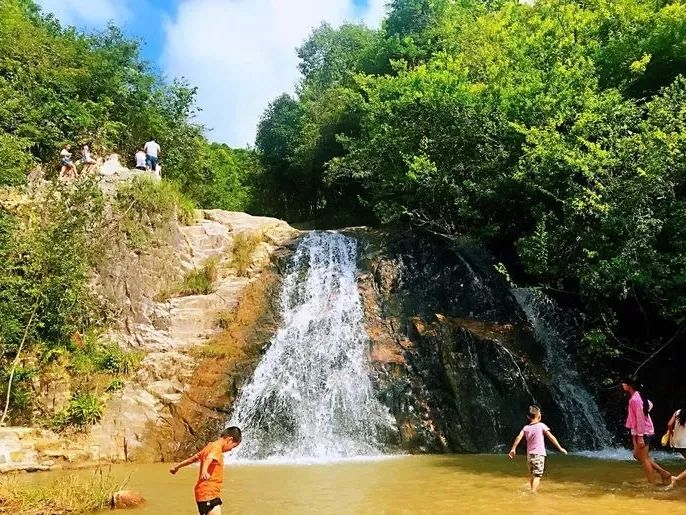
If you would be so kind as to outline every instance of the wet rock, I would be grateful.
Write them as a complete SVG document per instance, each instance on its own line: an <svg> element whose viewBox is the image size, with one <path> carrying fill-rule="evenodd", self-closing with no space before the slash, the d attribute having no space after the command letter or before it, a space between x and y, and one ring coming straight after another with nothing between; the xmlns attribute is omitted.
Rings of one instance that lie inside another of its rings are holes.
<svg viewBox="0 0 686 515"><path fill-rule="evenodd" d="M111 508L116 509L125 509L138 507L144 504L145 500L138 492L131 490L120 490L113 494L111 502Z"/></svg>
<svg viewBox="0 0 686 515"><path fill-rule="evenodd" d="M546 420L562 438L577 432L591 432L586 421L573 428L568 424L557 401L559 396L546 369L543 347L536 340L527 318L504 280L495 270L493 259L479 248L426 232L396 232L353 230L361 242L359 287L362 297L378 395L395 417L399 429L397 445L412 452L490 452L503 449L524 423L529 403L538 403L543 406ZM593 445L589 438L582 436L574 441L581 445Z"/></svg>

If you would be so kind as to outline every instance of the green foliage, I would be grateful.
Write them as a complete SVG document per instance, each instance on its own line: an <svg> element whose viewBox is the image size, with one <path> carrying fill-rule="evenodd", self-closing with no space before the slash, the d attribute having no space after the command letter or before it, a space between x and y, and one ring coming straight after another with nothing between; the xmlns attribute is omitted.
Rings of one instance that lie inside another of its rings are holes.
<svg viewBox="0 0 686 515"><path fill-rule="evenodd" d="M178 293L182 296L195 295L207 295L214 291L214 283L217 279L218 275L218 260L215 258L209 258L200 269L192 270L186 275Z"/></svg>
<svg viewBox="0 0 686 515"><path fill-rule="evenodd" d="M211 293L215 290L214 285L218 277L219 271L219 261L217 257L212 257L207 259L201 268L190 270L179 284L161 292L154 298L158 302L164 302L174 297L196 295L207 295Z"/></svg>
<svg viewBox="0 0 686 515"><path fill-rule="evenodd" d="M635 311L663 320L662 332L686 322L686 300L686 164L686 78L686 1L594 0L579 2L537 0L534 4L502 0L392 0L381 32L351 26L318 28L300 49L302 81L296 97L280 96L267 109L258 129L257 148L261 155L260 196L267 212L301 221L331 218L331 212L355 212L357 222L408 222L481 241L503 257L519 284L534 283L572 293L586 312L588 354L616 357L620 339L601 340L623 321L632 323ZM655 345L635 342L636 334L623 336L639 348Z"/></svg>
<svg viewBox="0 0 686 515"><path fill-rule="evenodd" d="M80 429L84 429L98 422L101 418L104 411L104 402L97 396L91 393L76 393L63 410L56 414L52 422L53 427L59 430L62 430L68 427L75 427Z"/></svg>
<svg viewBox="0 0 686 515"><path fill-rule="evenodd" d="M127 239L127 243L136 250L142 250L156 243L156 238L169 229L172 222L178 220L182 223L191 224L194 218L194 203L183 194L175 183L165 180L159 181L148 177L138 176L133 181L121 183L118 188L115 199L116 215L119 219L119 224Z"/></svg>
<svg viewBox="0 0 686 515"><path fill-rule="evenodd" d="M54 345L67 345L71 334L98 322L102 316L102 310L88 285L90 268L98 252L98 241L92 238L102 223L103 199L96 185L87 180L73 186L57 184L47 187L31 199L18 192L9 192L5 204L10 211L0 209L0 325L0 343L3 354L10 355L15 351L26 331L28 341L47 341Z"/></svg>

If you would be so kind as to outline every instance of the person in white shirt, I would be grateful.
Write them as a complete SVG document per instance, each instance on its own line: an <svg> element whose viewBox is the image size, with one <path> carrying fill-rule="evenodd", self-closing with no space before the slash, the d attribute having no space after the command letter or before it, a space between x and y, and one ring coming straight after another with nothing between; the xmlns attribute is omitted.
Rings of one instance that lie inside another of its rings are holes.
<svg viewBox="0 0 686 515"><path fill-rule="evenodd" d="M147 157L145 152L143 149L139 149L135 154L136 169L143 170L147 170Z"/></svg>
<svg viewBox="0 0 686 515"><path fill-rule="evenodd" d="M686 459L686 408L683 408L676 411L668 423L668 427L670 435L670 443L671 447L680 453ZM676 476L672 476L671 483L668 487L668 489L674 488L676 486L677 482L686 478L686 470L685 470Z"/></svg>
<svg viewBox="0 0 686 515"><path fill-rule="evenodd" d="M144 148L149 166L153 172L157 172L157 165L161 148L159 144L152 137L151 140L145 143Z"/></svg>
<svg viewBox="0 0 686 515"><path fill-rule="evenodd" d="M82 148L82 157L81 161L84 166L81 173L84 173L91 170L94 165L96 165L96 162L92 155L90 151L89 145L84 145Z"/></svg>

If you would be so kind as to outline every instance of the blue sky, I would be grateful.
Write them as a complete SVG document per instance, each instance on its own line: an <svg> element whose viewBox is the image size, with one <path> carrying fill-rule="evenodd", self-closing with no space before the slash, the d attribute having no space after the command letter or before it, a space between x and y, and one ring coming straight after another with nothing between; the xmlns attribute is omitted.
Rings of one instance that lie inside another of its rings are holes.
<svg viewBox="0 0 686 515"><path fill-rule="evenodd" d="M141 40L143 56L166 78L184 77L198 87L199 120L209 128L208 138L240 147L253 142L257 123L268 102L284 91L293 91L298 76L295 49L320 22L325 20L335 25L345 21L359 21L377 27L383 17L385 0L37 0L44 10L52 13L65 24L72 25L84 30L98 30L111 21L122 27L128 35Z"/></svg>

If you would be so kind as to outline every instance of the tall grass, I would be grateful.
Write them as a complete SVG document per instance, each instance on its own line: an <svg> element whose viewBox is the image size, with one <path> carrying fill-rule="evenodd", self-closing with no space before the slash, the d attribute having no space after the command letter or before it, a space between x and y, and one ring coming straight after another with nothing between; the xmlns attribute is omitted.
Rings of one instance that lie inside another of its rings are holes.
<svg viewBox="0 0 686 515"><path fill-rule="evenodd" d="M218 277L219 273L219 261L217 257L212 257L207 259L201 268L192 270L186 275L181 283L167 290L161 292L154 297L157 302L163 302L175 297L194 295L208 295L214 291L214 284Z"/></svg>
<svg viewBox="0 0 686 515"><path fill-rule="evenodd" d="M232 266L236 269L238 276L247 276L252 262L253 255L260 243L264 241L264 234L261 232L254 232L250 233L244 232L236 235L233 240L232 261Z"/></svg>
<svg viewBox="0 0 686 515"><path fill-rule="evenodd" d="M31 484L21 478L16 474L0 476L0 512L13 513L53 514L74 513L80 514L93 512L109 508L114 493L125 486L127 480L118 480L113 477L110 472L97 469L91 473L86 475L78 473L58 478L47 484Z"/></svg>

